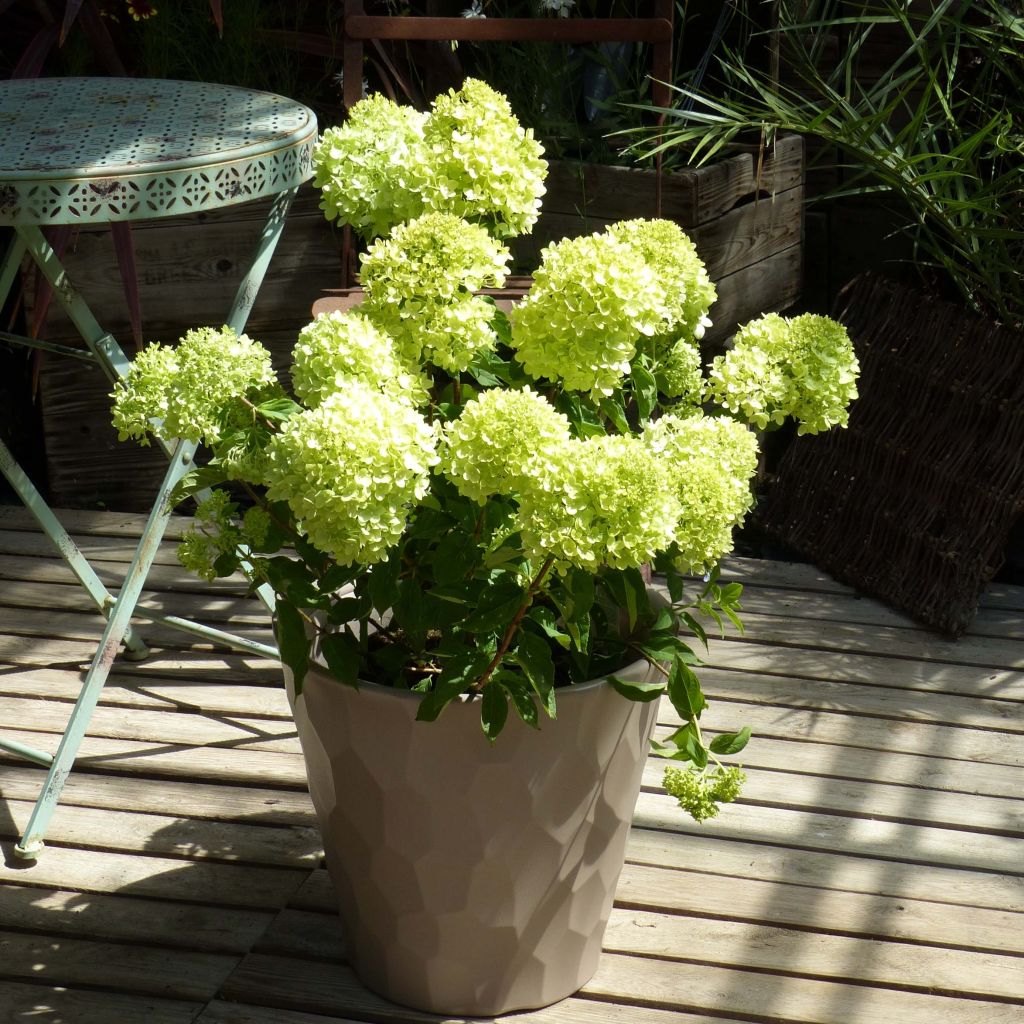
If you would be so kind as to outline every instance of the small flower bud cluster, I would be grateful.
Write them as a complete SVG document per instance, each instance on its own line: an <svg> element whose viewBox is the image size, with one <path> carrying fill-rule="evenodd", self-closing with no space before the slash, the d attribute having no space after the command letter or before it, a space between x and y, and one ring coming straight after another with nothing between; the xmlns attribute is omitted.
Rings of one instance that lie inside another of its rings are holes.
<svg viewBox="0 0 1024 1024"><path fill-rule="evenodd" d="M673 766L666 768L663 785L667 793L676 798L681 808L691 814L698 823L717 816L720 809L719 804L735 801L746 778L745 773L738 767L719 767L710 772L687 767L681 768Z"/></svg>

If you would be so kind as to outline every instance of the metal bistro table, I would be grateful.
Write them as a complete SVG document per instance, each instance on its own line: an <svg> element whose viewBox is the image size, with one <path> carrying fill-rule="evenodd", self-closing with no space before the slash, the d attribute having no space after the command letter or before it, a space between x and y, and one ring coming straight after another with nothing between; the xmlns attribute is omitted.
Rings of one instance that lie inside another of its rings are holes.
<svg viewBox="0 0 1024 1024"><path fill-rule="evenodd" d="M215 84L135 79L67 78L0 81L0 225L13 228L14 236L0 269L0 306L8 296L26 253L35 261L86 344L83 350L0 332L0 341L31 346L98 364L112 383L127 372L130 362L113 337L101 327L70 280L41 229L49 225L110 223L188 214L274 196L250 267L243 276L225 323L242 332L299 185L311 176L311 158L318 125L311 110L281 96ZM107 622L55 755L0 737L0 747L50 769L16 853L24 859L35 859L110 669L122 643L129 658L145 658L147 647L130 625L135 613L256 653L276 658L277 650L186 620L144 612L136 607L171 512L167 497L191 465L196 446L183 440L166 447L170 465L154 501L141 539L116 597L110 593L0 438L0 470L52 540ZM272 609L272 594L260 595Z"/></svg>

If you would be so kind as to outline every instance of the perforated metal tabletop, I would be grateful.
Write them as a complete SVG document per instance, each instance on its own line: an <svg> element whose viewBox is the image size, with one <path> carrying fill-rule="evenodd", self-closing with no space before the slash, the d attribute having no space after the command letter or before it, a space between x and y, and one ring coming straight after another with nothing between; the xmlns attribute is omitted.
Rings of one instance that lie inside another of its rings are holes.
<svg viewBox="0 0 1024 1024"><path fill-rule="evenodd" d="M110 222L175 215L275 195L309 178L317 128L313 111L294 101L277 95L218 84L140 79L92 78L55 78L0 81L0 224L68 224L92 220Z"/></svg>

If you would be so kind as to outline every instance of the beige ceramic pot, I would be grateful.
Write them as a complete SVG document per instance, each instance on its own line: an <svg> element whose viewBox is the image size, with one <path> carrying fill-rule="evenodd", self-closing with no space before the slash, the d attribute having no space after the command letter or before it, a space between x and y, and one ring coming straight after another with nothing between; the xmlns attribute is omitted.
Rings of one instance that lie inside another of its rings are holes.
<svg viewBox="0 0 1024 1024"><path fill-rule="evenodd" d="M432 723L415 721L418 696L364 682L356 692L313 666L293 708L353 967L367 987L395 1002L434 1013L485 1016L548 1005L579 990L596 971L658 704L625 700L603 680L558 690L556 720L543 719L540 731L529 728L513 714L493 745L482 734L476 701L454 702ZM642 660L616 674L642 680L655 671Z"/></svg>

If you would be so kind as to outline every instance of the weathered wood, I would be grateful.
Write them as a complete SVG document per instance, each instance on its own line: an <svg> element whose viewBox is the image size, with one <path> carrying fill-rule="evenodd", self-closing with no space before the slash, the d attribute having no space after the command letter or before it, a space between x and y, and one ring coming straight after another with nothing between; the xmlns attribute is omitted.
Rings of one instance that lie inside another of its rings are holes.
<svg viewBox="0 0 1024 1024"><path fill-rule="evenodd" d="M288 719L271 719L234 716L229 718L180 711L169 715L165 711L103 706L97 708L90 721L90 736L200 746L219 746L240 750L272 751L296 754L300 752L295 725ZM65 731L71 707L61 702L23 698L0 697L0 721L31 722L35 731L60 734Z"/></svg>
<svg viewBox="0 0 1024 1024"><path fill-rule="evenodd" d="M103 775L77 770L69 776L62 794L61 805L136 811L160 814L176 814L186 806L190 817L278 825L313 826L313 809L307 793L290 789L229 786L189 780L153 779L141 780L115 775ZM40 768L5 766L0 777L0 796L9 800L34 800L44 777Z"/></svg>
<svg viewBox="0 0 1024 1024"><path fill-rule="evenodd" d="M54 888L194 902L211 906L275 910L285 905L307 876L308 869L256 866L240 863L226 863L199 859L189 860L151 855L128 854L98 849L86 850L55 845L47 848L44 855L26 871L10 852L12 843L4 842L4 863L0 865L0 881L50 890ZM103 837L93 836L94 844Z"/></svg>
<svg viewBox="0 0 1024 1024"><path fill-rule="evenodd" d="M10 981L0 985L0 1019L11 1021L34 1021L73 1022L77 1024L109 1024L113 1021L144 1021L148 1024L192 1024L203 1007L203 1002L171 1000L148 996L134 996L113 992L101 992L57 986L28 984Z"/></svg>
<svg viewBox="0 0 1024 1024"><path fill-rule="evenodd" d="M118 661L103 689L100 698L101 705L231 714L245 713L255 717L291 719L291 715L282 681L248 685L241 682L225 682L216 686L154 675L139 674L133 677L120 674ZM81 691L82 674L78 671L35 667L28 673L14 677L0 673L0 695L34 697L58 701L75 701Z"/></svg>
<svg viewBox="0 0 1024 1024"><path fill-rule="evenodd" d="M207 1000L213 997L238 961L237 957L218 954L147 948L139 944L126 945L65 937L57 939L0 931L0 975L5 979L31 980L54 985L116 988L123 991L184 1000Z"/></svg>
<svg viewBox="0 0 1024 1024"><path fill-rule="evenodd" d="M703 824L703 831L722 839L739 839L747 841L770 834L777 843L807 849L830 850L913 864L971 869L1022 876L1019 839L916 824L911 827L895 822L800 810L785 806L763 807L747 804L742 808ZM673 799L661 794L641 792L634 819L637 825L647 828L689 830Z"/></svg>
<svg viewBox="0 0 1024 1024"><path fill-rule="evenodd" d="M657 1007L683 1007L693 1010L712 1010L723 1003L734 1008L733 1012L751 1014L764 1021L766 1011L782 1020L810 1024L876 1024L887 1019L905 1024L932 1024L939 1019L957 1020L958 1024L1018 1024L1019 1005L925 994L894 988L879 988L799 978L786 974L742 971L699 963L678 963L608 954L603 957L597 973L583 991L590 996L626 1003L640 1000Z"/></svg>
<svg viewBox="0 0 1024 1024"><path fill-rule="evenodd" d="M321 862L322 846L318 831L312 826L284 826L225 822L75 806L64 803L58 807L47 835L49 843L73 846L88 846L102 835L105 849L121 852L186 857L191 860L235 861L246 864L313 868ZM0 826L0 835L14 839L23 832L33 805L27 801L6 800L7 821Z"/></svg>
<svg viewBox="0 0 1024 1024"><path fill-rule="evenodd" d="M925 825L1021 837L1024 833L1024 811L1015 800L951 792L945 793L905 786L891 786L869 781L856 781L793 773L781 780L777 772L757 770L749 762L745 764L748 778L743 788L742 803L769 807L782 806L807 812L861 816L909 825ZM651 792L660 792L665 764L660 759L651 758L645 768L642 784Z"/></svg>
<svg viewBox="0 0 1024 1024"><path fill-rule="evenodd" d="M13 928L53 936L71 935L76 937L220 953L245 953L260 939L274 916L268 911L254 911L223 907L212 908L184 902L146 899L124 894L85 893L0 883L0 928Z"/></svg>
<svg viewBox="0 0 1024 1024"><path fill-rule="evenodd" d="M632 828L627 845L627 859L630 863L798 885L946 904L952 917L957 919L967 912L964 908L995 910L1002 926L1012 932L1013 912L1024 912L1024 895L1019 878L996 873L933 867L923 871L846 853L830 851L820 852L762 842L763 837L751 837L750 841L724 841L695 827L684 833L681 827L672 832ZM291 905L298 906L314 888L320 875L316 871L298 892Z"/></svg>
<svg viewBox="0 0 1024 1024"><path fill-rule="evenodd" d="M270 777L283 787L304 789L306 785L305 764L299 754L213 747L198 747L192 744L167 744L86 736L81 745L78 764L96 772L111 772L223 781L234 784L261 785ZM4 735L12 740L54 752L57 739L51 734L15 729L5 726ZM13 755L0 751L0 762L20 761Z"/></svg>

